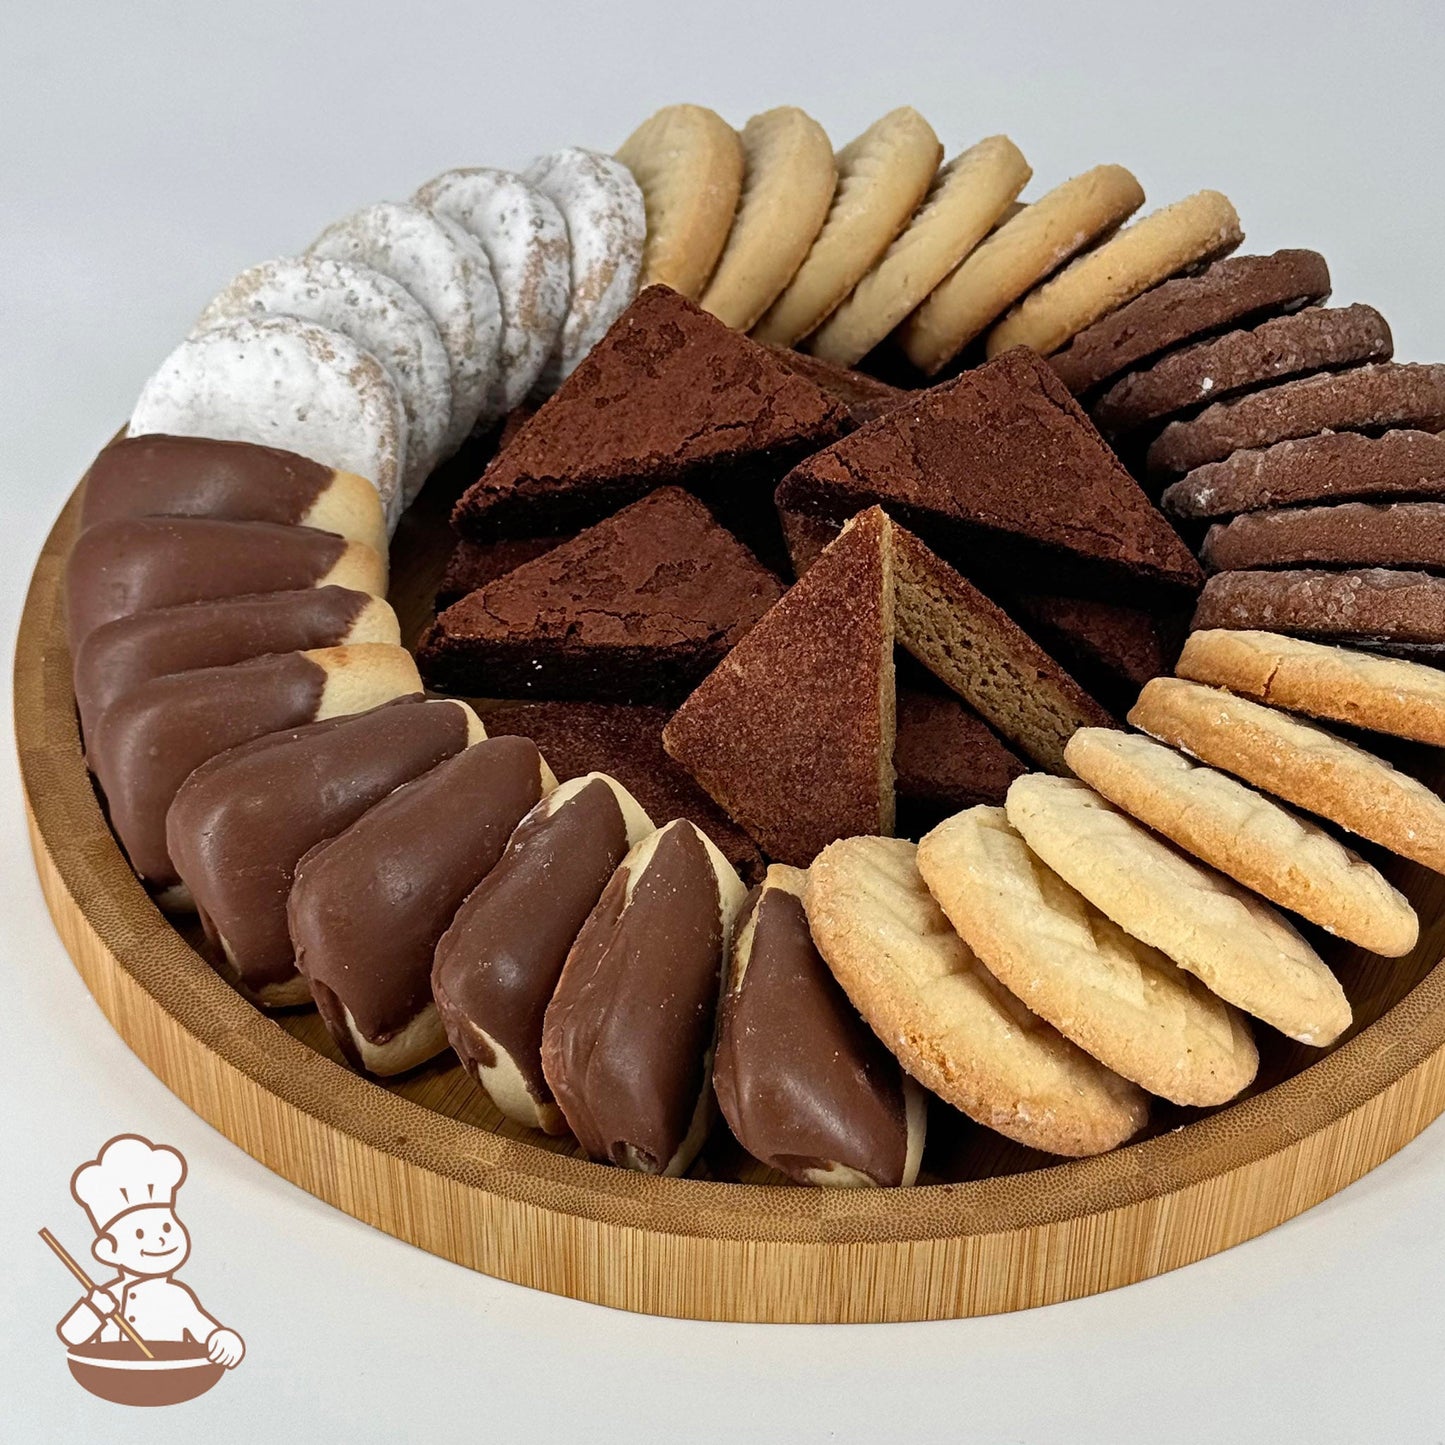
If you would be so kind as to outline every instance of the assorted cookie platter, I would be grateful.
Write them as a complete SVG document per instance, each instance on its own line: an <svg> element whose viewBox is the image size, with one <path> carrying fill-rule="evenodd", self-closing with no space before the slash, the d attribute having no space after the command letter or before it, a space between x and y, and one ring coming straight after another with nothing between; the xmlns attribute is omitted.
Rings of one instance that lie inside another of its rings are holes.
<svg viewBox="0 0 1445 1445"><path fill-rule="evenodd" d="M669 106L609 155L571 147L516 173L465 167L327 227L303 253L255 265L222 289L144 387L125 434L101 450L39 561L17 651L17 729L41 880L69 951L115 1025L173 1090L260 1160L362 1219L475 1268L577 1297L658 1312L733 1319L892 1319L979 1313L1074 1296L1172 1268L1272 1227L1383 1160L1445 1107L1441 897L1445 688L1437 669L1445 368L1396 363L1387 322L1369 306L1330 307L1327 263L1305 249L1251 257L1228 199L1208 190L1148 213L1135 177L1107 164L1022 202L1031 168L1005 136L945 156L928 122L904 107L836 151L812 118L786 107L734 128L700 106Z"/></svg>

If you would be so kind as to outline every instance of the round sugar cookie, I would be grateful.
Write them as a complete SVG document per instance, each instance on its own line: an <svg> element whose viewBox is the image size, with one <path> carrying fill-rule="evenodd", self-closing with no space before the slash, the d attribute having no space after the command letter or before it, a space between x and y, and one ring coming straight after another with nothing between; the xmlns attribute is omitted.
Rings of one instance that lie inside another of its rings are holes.
<svg viewBox="0 0 1445 1445"><path fill-rule="evenodd" d="M448 453L458 448L479 418L488 419L498 373L501 326L500 304L487 257L480 245L457 224L413 204L382 202L364 208L326 228L306 253L370 267L398 281L426 308L437 328L451 364L452 412L445 448Z"/></svg>
<svg viewBox="0 0 1445 1445"><path fill-rule="evenodd" d="M797 107L780 107L750 118L740 135L745 161L742 191L725 247L699 304L729 326L746 332L752 327L792 279L825 222L838 179L831 143L821 125Z"/></svg>
<svg viewBox="0 0 1445 1445"><path fill-rule="evenodd" d="M1205 190L1158 210L1127 226L1097 248L1085 253L1028 295L989 332L985 344L989 358L1023 344L1046 356L1064 346L1072 337L1129 301L1185 269L1227 255L1244 237L1233 205L1218 191Z"/></svg>
<svg viewBox="0 0 1445 1445"><path fill-rule="evenodd" d="M643 193L647 224L640 285L663 284L694 300L702 293L725 245L741 193L745 163L743 145L736 131L718 113L695 104L678 104L662 108L639 126L617 151L616 158L628 167Z"/></svg>
<svg viewBox="0 0 1445 1445"><path fill-rule="evenodd" d="M917 212L877 262L808 341L807 350L839 365L853 366L899 325L987 236L1033 174L1023 154L1007 136L991 136L951 159L938 173Z"/></svg>
<svg viewBox="0 0 1445 1445"><path fill-rule="evenodd" d="M290 315L340 331L378 359L395 382L408 418L407 460L402 481L403 504L411 502L442 455L451 417L451 366L436 327L425 308L397 281L368 267L317 257L285 257L261 263L239 274L201 313L192 334L247 316Z"/></svg>
<svg viewBox="0 0 1445 1445"><path fill-rule="evenodd" d="M1237 1012L1159 952L1126 934L1034 856L1000 807L979 806L947 819L919 842L918 865L927 887L955 928L994 975L1032 1009L1080 1047L1120 1075L1179 1105L1219 1105L1234 1097L1255 1078L1259 1058L1247 1025Z"/></svg>
<svg viewBox="0 0 1445 1445"><path fill-rule="evenodd" d="M406 416L397 387L380 362L340 332L289 316L267 316L226 322L177 345L142 388L127 434L161 433L250 442L291 451L329 467L362 475L376 487L391 531L401 514L401 476L405 466Z"/></svg>
<svg viewBox="0 0 1445 1445"><path fill-rule="evenodd" d="M810 865L804 899L810 930L820 954L864 1019L913 1078L976 1121L1030 1147L1074 1157L1100 1153L1127 1140L1147 1122L1148 1100L1140 1089L1100 1064L1031 1011L996 979L952 927L919 875L916 846L906 840L859 836L830 844Z"/></svg>
<svg viewBox="0 0 1445 1445"><path fill-rule="evenodd" d="M1012 783L1006 802L1007 819L1044 863L1128 934L1153 947L1196 976L1222 998L1300 1042L1322 1047L1334 1041L1351 1024L1351 1008L1338 981L1292 925L1261 899L1152 834L1077 780L1030 774Z"/></svg>
<svg viewBox="0 0 1445 1445"><path fill-rule="evenodd" d="M790 283L753 329L752 335L762 342L791 346L818 328L847 296L908 223L933 180L942 157L942 148L932 127L912 107L901 107L882 117L836 154L837 185L825 223Z"/></svg>
<svg viewBox="0 0 1445 1445"><path fill-rule="evenodd" d="M522 174L523 179L552 201L562 214L567 227L570 251L570 296L567 313L555 346L543 367L534 395L544 397L565 379L625 309L637 292L647 227L643 194L628 168L613 157L572 146L540 156Z"/></svg>
<svg viewBox="0 0 1445 1445"><path fill-rule="evenodd" d="M497 403L508 414L530 394L560 333L571 297L570 254L566 222L554 203L512 171L488 168L463 168L447 171L424 184L413 197L415 202L458 223L479 241L489 260L501 308L500 369Z"/></svg>
<svg viewBox="0 0 1445 1445"><path fill-rule="evenodd" d="M934 375L1018 299L1087 246L1121 226L1144 201L1144 192L1133 175L1121 165L1101 165L1060 185L1008 218L935 288L899 329L899 340L910 361L926 375Z"/></svg>

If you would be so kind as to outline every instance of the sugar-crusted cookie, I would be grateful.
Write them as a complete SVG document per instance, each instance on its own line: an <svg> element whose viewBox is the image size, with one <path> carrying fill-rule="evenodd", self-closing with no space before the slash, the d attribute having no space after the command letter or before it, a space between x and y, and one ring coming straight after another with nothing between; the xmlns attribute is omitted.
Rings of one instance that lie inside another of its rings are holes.
<svg viewBox="0 0 1445 1445"><path fill-rule="evenodd" d="M1338 981L1296 930L1268 904L1156 837L1081 782L1033 774L1012 784L1006 806L1008 820L1042 861L1127 933L1159 950L1202 981L1220 997L1303 1043L1323 1046L1332 1042L1351 1024L1351 1008Z"/></svg>
<svg viewBox="0 0 1445 1445"><path fill-rule="evenodd" d="M370 267L399 281L426 309L436 325L451 365L452 404L451 419L444 450L455 451L480 416L489 419L494 402L501 331L500 302L488 259L478 242L455 223L413 204L383 202L368 206L327 227L308 249L309 255L336 259Z"/></svg>
<svg viewBox="0 0 1445 1445"><path fill-rule="evenodd" d="M570 299L559 337L543 368L534 393L545 398L565 379L629 304L638 290L647 225L643 194L625 164L611 157L578 147L569 147L539 156L522 173L522 178L558 206L566 223L570 253Z"/></svg>
<svg viewBox="0 0 1445 1445"><path fill-rule="evenodd" d="M740 133L745 161L742 190L722 254L700 300L701 306L735 329L749 331L793 277L825 222L836 186L837 172L831 144L823 127L797 107L779 107L751 118Z"/></svg>
<svg viewBox="0 0 1445 1445"><path fill-rule="evenodd" d="M990 358L1016 345L1026 345L1047 356L1102 317L1184 269L1229 253L1244 237L1233 205L1220 193L1206 189L1138 220L1092 251L1085 253L1027 297L987 334L986 349Z"/></svg>
<svg viewBox="0 0 1445 1445"><path fill-rule="evenodd" d="M689 103L664 107L639 126L618 149L615 157L628 167L642 191L647 213L647 237L644 247L641 285L663 284L696 301L707 284L728 237L742 187L745 161L742 143L736 131L715 111Z"/></svg>
<svg viewBox="0 0 1445 1445"><path fill-rule="evenodd" d="M1000 807L976 807L949 819L920 840L918 870L945 914L991 972L1031 1009L1108 1067L1152 1092L1181 1105L1217 1105L1235 1096L1254 1079L1259 1059L1246 1023L1235 1011L1161 953L1125 933L1031 853Z"/></svg>
<svg viewBox="0 0 1445 1445"><path fill-rule="evenodd" d="M1407 899L1366 862L1326 832L1228 776L1142 736L1121 731L1089 728L1074 733L1066 750L1066 760L1078 777L1122 810L1204 862L1275 903L1364 948L1393 958L1408 953L1418 939L1418 921Z"/></svg>
<svg viewBox="0 0 1445 1445"><path fill-rule="evenodd" d="M1201 559L1210 570L1226 571L1293 566L1330 566L1402 568L1435 571L1445 568L1445 501L1402 501L1387 503L1344 502L1333 505L1250 512L1211 527L1201 548Z"/></svg>
<svg viewBox="0 0 1445 1445"><path fill-rule="evenodd" d="M406 413L408 429L407 459L402 481L403 501L410 502L442 455L451 419L451 365L437 328L426 310L398 281L369 267L321 257L287 257L261 263L241 273L209 303L197 321L193 335L230 320L275 314L295 316L340 331L380 361L397 387Z"/></svg>
<svg viewBox="0 0 1445 1445"><path fill-rule="evenodd" d="M1150 447L1145 462L1155 476L1176 475L1224 458L1237 450L1267 447L1275 443L1328 431L1375 431L1399 426L1429 432L1445 429L1445 364L1414 364L1386 362L1333 374L1303 377L1212 406L1191 419L1169 423Z"/></svg>
<svg viewBox="0 0 1445 1445"><path fill-rule="evenodd" d="M1186 342L1325 300L1330 293L1330 275L1324 258L1314 251L1295 249L1264 255L1237 255L1218 260L1198 272L1163 282L1090 326L1050 358L1050 363L1071 391L1080 396L1132 368Z"/></svg>
<svg viewBox="0 0 1445 1445"><path fill-rule="evenodd" d="M1144 369L1124 375L1090 406L1091 415L1105 432L1124 433L1160 422L1171 415L1305 374L1388 360L1394 349L1389 325L1375 308L1360 304L1340 308L1312 307L1262 322L1252 329L1234 331L1172 351Z"/></svg>
<svg viewBox="0 0 1445 1445"><path fill-rule="evenodd" d="M1144 201L1144 192L1132 174L1121 165L1102 165L1071 179L1001 221L997 228L942 281L899 329L898 338L908 359L928 376L935 374L1022 296L1090 244L1122 225Z"/></svg>
<svg viewBox="0 0 1445 1445"><path fill-rule="evenodd" d="M1181 679L1158 678L1146 685L1129 717L1130 723L1155 737L1280 798L1437 871L1445 871L1445 803L1421 783L1359 747L1301 719L1222 690Z"/></svg>
<svg viewBox="0 0 1445 1445"><path fill-rule="evenodd" d="M566 221L555 203L512 171L490 168L461 168L447 171L425 183L414 195L414 202L455 221L477 239L488 258L498 294L501 317L498 383L493 411L510 413L528 397L556 343L571 300L570 251Z"/></svg>
<svg viewBox="0 0 1445 1445"><path fill-rule="evenodd" d="M1445 670L1262 631L1201 630L1189 635L1175 670L1180 677L1221 688L1283 709L1445 747Z"/></svg>
<svg viewBox="0 0 1445 1445"><path fill-rule="evenodd" d="M812 938L830 969L873 1030L915 1079L980 1123L1028 1146L1073 1157L1098 1153L1124 1142L1147 1122L1146 1094L1089 1056L1030 1010L995 978L951 926L918 873L916 846L904 840L857 836L828 846L810 868L804 897Z"/></svg>
<svg viewBox="0 0 1445 1445"><path fill-rule="evenodd" d="M791 282L752 330L759 341L791 346L817 329L832 313L906 225L930 186L942 158L942 148L932 127L911 107L900 107L881 118L836 154L837 186L826 220Z"/></svg>
<svg viewBox="0 0 1445 1445"><path fill-rule="evenodd" d="M376 487L391 529L400 516L407 433L405 412L397 387L378 360L340 332L286 315L229 321L179 344L146 383L133 411L127 434L165 433L252 442L293 451L322 464L362 475Z"/></svg>
<svg viewBox="0 0 1445 1445"><path fill-rule="evenodd" d="M953 158L940 170L909 224L807 343L808 351L841 365L853 366L909 315L990 232L1030 178L1033 170L1008 136L991 136Z"/></svg>

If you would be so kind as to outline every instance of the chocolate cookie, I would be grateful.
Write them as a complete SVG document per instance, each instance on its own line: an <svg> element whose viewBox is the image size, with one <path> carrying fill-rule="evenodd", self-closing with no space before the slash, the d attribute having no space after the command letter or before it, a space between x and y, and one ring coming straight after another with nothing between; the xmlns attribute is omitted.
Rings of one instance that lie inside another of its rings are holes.
<svg viewBox="0 0 1445 1445"><path fill-rule="evenodd" d="M1352 432L1333 432L1280 442L1266 448L1237 451L1224 460L1198 467L1164 490L1160 504L1175 516L1201 519L1314 501L1399 496L1445 499L1445 436L1399 428L1374 437Z"/></svg>
<svg viewBox="0 0 1445 1445"><path fill-rule="evenodd" d="M1445 569L1445 501L1380 504L1353 502L1330 506L1250 512L1209 530L1201 556L1209 569L1219 572L1305 565L1364 567L1395 567L1431 571Z"/></svg>
<svg viewBox="0 0 1445 1445"><path fill-rule="evenodd" d="M1196 274L1166 281L1079 333L1067 347L1050 357L1049 363L1073 393L1080 395L1150 358L1192 339L1323 300L1330 292L1329 271L1323 257L1309 250L1282 250L1272 254L1227 257Z"/></svg>
<svg viewBox="0 0 1445 1445"><path fill-rule="evenodd" d="M1305 377L1211 406L1191 420L1171 422L1149 448L1145 463L1153 476L1183 474L1205 464L1222 460L1234 452L1328 431L1377 432L1400 426L1431 432L1445 429L1445 365L1384 363L1339 373Z"/></svg>
<svg viewBox="0 0 1445 1445"><path fill-rule="evenodd" d="M1417 647L1445 646L1445 578L1421 572L1370 569L1331 571L1309 569L1277 571L1248 570L1219 573L1207 582L1192 621L1193 629L1259 629L1298 635Z"/></svg>
<svg viewBox="0 0 1445 1445"><path fill-rule="evenodd" d="M1390 359L1394 348L1389 325L1377 310L1365 304L1338 308L1311 307L1167 353L1146 369L1122 376L1090 409L1095 422L1106 432L1121 435L1183 412L1289 378Z"/></svg>

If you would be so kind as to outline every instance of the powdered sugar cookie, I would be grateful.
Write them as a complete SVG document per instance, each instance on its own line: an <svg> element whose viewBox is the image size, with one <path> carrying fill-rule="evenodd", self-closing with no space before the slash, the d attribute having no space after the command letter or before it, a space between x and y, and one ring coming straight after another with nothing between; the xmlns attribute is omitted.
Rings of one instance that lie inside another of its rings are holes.
<svg viewBox="0 0 1445 1445"><path fill-rule="evenodd" d="M180 343L145 384L130 421L129 434L162 433L251 442L289 450L328 466L364 476L377 488L392 531L400 514L407 420L397 387L378 360L342 333L285 315L230 321Z"/></svg>
<svg viewBox="0 0 1445 1445"><path fill-rule="evenodd" d="M459 226L416 205L382 202L362 209L328 227L312 244L307 253L371 267L397 280L427 309L438 329L451 365L452 412L445 450L453 452L494 402L501 332L500 303L487 258L479 243Z"/></svg>
<svg viewBox="0 0 1445 1445"><path fill-rule="evenodd" d="M241 273L208 304L195 325L193 335L232 319L273 314L290 315L338 330L379 359L398 388L408 421L407 459L402 481L403 503L410 503L441 456L451 417L451 368L444 345L426 309L399 282L371 268L319 257L292 257L263 262Z"/></svg>
<svg viewBox="0 0 1445 1445"><path fill-rule="evenodd" d="M723 252L699 304L733 328L748 331L793 278L826 219L836 185L836 170L831 143L821 125L797 107L780 107L752 117L740 133L745 162L742 192Z"/></svg>
<svg viewBox="0 0 1445 1445"><path fill-rule="evenodd" d="M571 146L537 157L521 176L557 206L566 223L571 254L570 270L571 296L556 346L545 364L536 391L546 396L569 374L633 299L638 288L647 224L642 192L627 167L613 157Z"/></svg>
<svg viewBox="0 0 1445 1445"><path fill-rule="evenodd" d="M464 168L447 171L419 188L414 202L457 222L478 240L488 256L498 291L502 316L500 402L503 411L510 412L528 396L555 344L567 312L571 294L569 241L566 222L555 204L514 172L489 168Z"/></svg>
<svg viewBox="0 0 1445 1445"><path fill-rule="evenodd" d="M1017 147L1007 136L992 136L955 157L939 171L920 208L903 231L806 345L809 352L842 365L854 365L906 318L951 271L988 235L1031 176L1031 167Z"/></svg>

